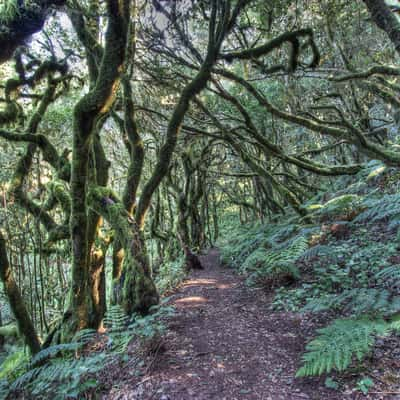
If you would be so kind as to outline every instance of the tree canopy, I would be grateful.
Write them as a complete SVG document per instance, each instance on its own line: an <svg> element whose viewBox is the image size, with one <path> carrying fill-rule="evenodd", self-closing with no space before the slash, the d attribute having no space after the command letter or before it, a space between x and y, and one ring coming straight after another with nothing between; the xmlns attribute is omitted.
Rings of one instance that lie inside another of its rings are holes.
<svg viewBox="0 0 400 400"><path fill-rule="evenodd" d="M313 249L312 234L294 236L286 243L277 237L267 244L259 238L278 233L265 228L292 221L310 230L317 224L342 240L349 231L335 221L351 221L371 206L345 188L383 170L395 177L400 165L400 118L399 81L400 23L397 2L381 0L346 1L334 0L263 1L259 0L5 0L0 7L0 124L1 164L0 251L1 304L0 325L15 325L32 356L54 346L74 343L78 332L103 329L109 311L118 309L126 318L149 318L169 290L174 289L190 269L203 269L200 253L217 245L225 262L233 263L256 280L276 272L273 282L289 276L296 281L304 252ZM313 365L317 344L312 342L299 375L312 375L346 368L353 358ZM383 329L377 319L368 329L358 321L350 328L340 319L326 329L321 336L354 328L358 336L378 334ZM369 188L396 197L394 177L388 184ZM328 298L338 306L355 287L349 285L339 298ZM387 205L396 210L395 197ZM246 224L247 236L239 228Z"/></svg>

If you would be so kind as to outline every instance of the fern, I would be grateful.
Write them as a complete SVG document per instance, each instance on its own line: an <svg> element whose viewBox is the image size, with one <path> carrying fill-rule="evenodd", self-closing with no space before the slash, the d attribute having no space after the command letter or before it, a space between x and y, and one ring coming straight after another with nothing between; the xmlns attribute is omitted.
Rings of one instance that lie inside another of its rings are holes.
<svg viewBox="0 0 400 400"><path fill-rule="evenodd" d="M0 375L0 379L6 379L10 378L14 376L18 376L18 372L23 371L28 361L28 356L22 349L21 351L17 351L11 354L5 359L1 365Z"/></svg>
<svg viewBox="0 0 400 400"><path fill-rule="evenodd" d="M396 315L391 319L390 324L390 328L394 331L398 333L400 332L400 315Z"/></svg>
<svg viewBox="0 0 400 400"><path fill-rule="evenodd" d="M268 260L268 256L269 252L265 249L261 248L258 248L247 257L244 262L241 268L241 270L245 272L247 271L256 269L263 265L264 261L265 263L267 258Z"/></svg>
<svg viewBox="0 0 400 400"><path fill-rule="evenodd" d="M270 235L269 234L268 240L273 244L279 243L284 241L294 234L297 230L298 226L294 224L291 224L287 225L278 225Z"/></svg>
<svg viewBox="0 0 400 400"><path fill-rule="evenodd" d="M221 261L236 268L240 268L245 259L258 248L268 246L268 239L270 228L262 227L257 226L249 229L241 227L237 232L232 233L229 240L225 245L221 247Z"/></svg>
<svg viewBox="0 0 400 400"><path fill-rule="evenodd" d="M398 265L394 265L385 268L379 272L375 275L375 278L379 281L385 282L387 284L396 284L400 283L400 266Z"/></svg>
<svg viewBox="0 0 400 400"><path fill-rule="evenodd" d="M100 352L89 352L79 351L87 344L91 342L98 333L93 330L82 330L75 335L71 343L57 345L44 349L35 355L29 363L25 358L17 376L6 375L8 380L0 380L0 398L13 397L16 392L21 392L26 398L62 400L69 398L82 398L84 392L97 386L96 374L105 368L118 357L125 354L129 344L133 339L150 338L161 333L165 327L160 321L174 311L169 307L163 306L156 308L150 316L135 319L132 323L121 307L114 306L109 308L104 322L107 328L108 346ZM10 360L10 365L16 364Z"/></svg>
<svg viewBox="0 0 400 400"><path fill-rule="evenodd" d="M9 387L10 385L7 379L0 379L0 400L5 400L7 397L9 393Z"/></svg>
<svg viewBox="0 0 400 400"><path fill-rule="evenodd" d="M179 283L186 277L187 273L184 257L179 257L172 261L162 263L157 273L156 280L156 284L158 289L161 294L178 286Z"/></svg>
<svg viewBox="0 0 400 400"><path fill-rule="evenodd" d="M249 280L250 283L262 277L272 276L284 273L292 276L298 279L300 274L298 269L295 265L296 260L304 253L308 246L307 238L299 236L291 240L290 243L286 243L284 248L274 250L258 249L247 258L243 264L242 269L245 271L253 270L254 272L250 275Z"/></svg>
<svg viewBox="0 0 400 400"><path fill-rule="evenodd" d="M115 308L110 315L109 311L106 316L109 321L114 322L112 326L108 328L108 345L109 351L117 355L122 355L126 353L129 345L134 338L143 339L147 339L147 340L160 335L163 333L165 327L161 320L168 316L171 316L174 312L173 307L163 305L154 307L151 314L144 317L136 316L130 324L129 319L121 308ZM126 324L122 330L121 323ZM162 302L165 303L166 299ZM111 320L116 318L116 320Z"/></svg>
<svg viewBox="0 0 400 400"><path fill-rule="evenodd" d="M334 308L349 312L355 316L359 316L363 314L390 315L400 310L400 297L394 296L393 298L388 290L376 288L354 288L356 289L346 290L339 294L330 294L314 299L310 300L302 310L304 311L317 312L326 311Z"/></svg>
<svg viewBox="0 0 400 400"><path fill-rule="evenodd" d="M400 217L400 194L394 194L392 195L385 195L379 198L367 198L363 203L363 207L367 209L359 214L353 221L353 223L370 222L375 222L390 218Z"/></svg>
<svg viewBox="0 0 400 400"><path fill-rule="evenodd" d="M76 359L57 359L43 366L31 369L14 381L10 388L11 392L20 391L22 390L35 398L47 398L51 395L54 400L76 397L87 387L82 380L83 377L87 379L89 374L92 375L104 368L107 364L105 354L100 353L93 356Z"/></svg>
<svg viewBox="0 0 400 400"><path fill-rule="evenodd" d="M361 319L338 319L326 327L318 330L319 335L306 346L307 352L302 356L303 365L297 372L296 377L302 377L329 373L334 369L340 372L349 367L355 357L360 362L371 349L375 342L375 336L388 333L390 329L390 325L380 321Z"/></svg>
<svg viewBox="0 0 400 400"><path fill-rule="evenodd" d="M33 357L31 361L31 366L33 367L42 363L45 361L58 355L61 353L73 353L80 348L80 344L76 342L71 342L73 343L69 343L54 345L42 350Z"/></svg>
<svg viewBox="0 0 400 400"><path fill-rule="evenodd" d="M122 331L126 328L129 323L129 318L122 307L119 305L113 305L108 308L105 314L104 321L104 327L112 331Z"/></svg>
<svg viewBox="0 0 400 400"><path fill-rule="evenodd" d="M327 245L315 245L304 251L302 255L300 256L298 260L301 261L308 262L312 259L318 256L331 256L332 254L332 247Z"/></svg>

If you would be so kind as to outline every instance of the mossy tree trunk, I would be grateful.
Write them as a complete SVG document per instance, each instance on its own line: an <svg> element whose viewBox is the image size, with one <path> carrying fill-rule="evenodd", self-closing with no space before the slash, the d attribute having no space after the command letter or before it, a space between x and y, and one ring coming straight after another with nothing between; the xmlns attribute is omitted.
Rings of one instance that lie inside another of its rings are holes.
<svg viewBox="0 0 400 400"><path fill-rule="evenodd" d="M72 249L72 283L68 310L64 319L63 336L67 337L78 330L86 328L96 328L97 318L91 318L94 312L93 300L90 287L90 253L91 249L89 237L90 221L87 203L87 193L91 148L96 124L104 115L108 113L116 95L120 75L125 58L130 5L130 1L107 0L108 27L105 36L105 46L95 85L91 89L77 104L74 111L73 143L71 181L71 216L70 225Z"/></svg>
<svg viewBox="0 0 400 400"><path fill-rule="evenodd" d="M193 236L193 226L196 221L193 221L194 207L197 212L197 202L195 196L195 190L196 188L194 178L195 169L190 156L190 148L188 151L182 154L182 162L185 179L183 187L180 186L177 181L173 180L172 174L169 175L168 183L175 193L178 214L176 224L176 233L185 257L185 263L188 270L193 269L202 269L201 263L198 257L192 250ZM192 217L192 233L189 228L189 218Z"/></svg>
<svg viewBox="0 0 400 400"><path fill-rule="evenodd" d="M19 332L24 338L26 344L33 355L41 350L41 345L30 315L26 307L22 296L13 275L11 267L8 258L6 248L5 240L0 230L0 278L4 286L4 289L12 311L16 319Z"/></svg>
<svg viewBox="0 0 400 400"><path fill-rule="evenodd" d="M144 186L137 205L132 193L135 194L141 175L142 145L135 126L128 126L127 122L134 123L133 114L129 100L130 96L125 96L125 131L137 145L132 145L132 151L140 152L134 165L131 161L131 166L135 168L129 176L135 178L128 184L130 199L124 195L125 211L129 217L132 210L133 212L135 223L131 221L125 232L131 232L127 239L117 234L121 246L124 250L124 255L117 246L114 255L114 278L119 280L119 286L122 290L122 296L120 300L128 312L135 310L145 313L158 297L151 275L150 265L147 257L143 232L145 226L146 216L150 206L153 195L162 181L168 173L170 164L177 144L179 134L185 115L189 109L191 100L205 88L211 76L212 68L216 61L223 41L243 5L236 8L231 16L230 1L222 1L213 3L209 23L209 37L206 55L197 74L183 89L168 124L165 142L161 147L156 165L150 178ZM125 89L130 90L127 84ZM122 269L120 263L123 259ZM135 272L136 276L130 274Z"/></svg>
<svg viewBox="0 0 400 400"><path fill-rule="evenodd" d="M124 142L128 152L130 161L128 169L127 179L123 193L122 202L130 218L133 216L136 209L136 201L137 193L142 174L144 159L144 146L136 124L132 96L132 88L128 76L124 75L122 79L124 110L124 122L117 117L115 118L120 127L120 131L124 133ZM113 250L113 302L118 302L122 297L121 290L125 279L126 271L123 271L124 261L124 252L123 245L119 238L114 241ZM145 269L151 269L148 265ZM145 246L144 241L141 246ZM152 289L152 285L147 286ZM152 293L149 297L153 297Z"/></svg>
<svg viewBox="0 0 400 400"><path fill-rule="evenodd" d="M135 313L146 314L152 306L158 304L159 296L151 275L151 271L143 234L138 228L136 221L129 214L123 204L108 188L92 187L90 191L89 203L92 208L106 220L112 227L122 247L124 254L121 276L118 281L119 287L116 291L118 294L117 302L121 303L128 315Z"/></svg>
<svg viewBox="0 0 400 400"><path fill-rule="evenodd" d="M205 224L206 226L204 207L204 203L200 213L199 208L200 202L205 196L204 190L205 178L204 170L200 170L199 166L198 164L196 170L193 174L194 176L189 203L190 205L191 231L191 244L197 251L201 249L204 245L206 241Z"/></svg>
<svg viewBox="0 0 400 400"><path fill-rule="evenodd" d="M93 307L92 312L89 317L89 322L90 326L97 327L101 325L106 309L106 291L105 262L109 241L107 238L102 238L98 235L103 222L102 217L92 210L89 210L88 217L89 221L88 226L88 246L90 254L89 271L89 290L91 294L91 299ZM94 134L91 152L91 159L89 163L89 185L97 185L105 187L108 181L108 174L110 163L107 159L101 142L99 133L103 125L104 119L101 119L96 127L96 133Z"/></svg>
<svg viewBox="0 0 400 400"><path fill-rule="evenodd" d="M185 257L185 261L187 269L202 269L203 267L198 257L192 250L190 244L191 243L188 225L189 212L185 198L182 192L178 196L178 208L179 212L178 217L178 223L177 232Z"/></svg>
<svg viewBox="0 0 400 400"><path fill-rule="evenodd" d="M102 217L92 210L88 210L88 241L89 265L88 290L91 294L92 311L89 316L89 326L96 327L100 325L106 310L106 303L105 264L106 254L109 244L108 238L102 238L98 235L103 222ZM89 84L90 89L94 90L98 82L101 64L105 49L100 45L99 40L100 33L99 26L99 9L100 5L98 0L89 0L89 7L92 17L90 20L85 20L84 16L76 10L69 9L69 16L77 35L85 50L88 68ZM88 168L88 184L92 185L107 186L110 163L107 159L101 141L100 135L102 128L108 117L107 113L102 112L97 119L94 125L93 140L90 146Z"/></svg>

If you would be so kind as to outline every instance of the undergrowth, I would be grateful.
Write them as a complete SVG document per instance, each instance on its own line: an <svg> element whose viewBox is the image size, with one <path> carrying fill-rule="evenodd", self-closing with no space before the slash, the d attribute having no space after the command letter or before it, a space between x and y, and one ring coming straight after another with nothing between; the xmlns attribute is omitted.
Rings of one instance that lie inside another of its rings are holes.
<svg viewBox="0 0 400 400"><path fill-rule="evenodd" d="M271 309L302 313L318 313L324 315L328 324L317 331L315 336L306 347L297 376L301 377L325 374L335 371L342 372L354 364L362 362L373 350L376 338L395 334L399 331L400 299L400 259L398 255L400 234L400 198L398 174L385 175L386 171L379 163L372 163L350 183L348 178L338 181L332 193L320 193L303 206L308 212L308 220L289 213L277 223L255 224L231 224L225 227L225 234L220 242L222 261L248 277L248 282L257 285L266 285L268 290L274 289L275 295ZM288 275L293 279L279 279ZM381 182L385 182L384 191Z"/></svg>
<svg viewBox="0 0 400 400"><path fill-rule="evenodd" d="M167 316L174 312L171 307L163 306L155 308L151 314L145 317L139 317L129 318L120 306L112 306L108 310L104 320L106 331L104 335L92 330L85 330L78 332L70 343L54 345L42 350L30 359L22 350L11 355L3 362L0 374L0 399L13 399L17 398L66 400L83 398L84 394L89 392L93 395L101 391L98 377L101 372L113 367L116 361L129 364L132 368L132 359L138 356L127 351L131 342L139 343L139 348L143 349L147 343L151 343L162 335L165 327L162 321Z"/></svg>
<svg viewBox="0 0 400 400"><path fill-rule="evenodd" d="M163 294L177 287L178 284L183 281L187 273L184 256L183 255L173 260L162 263L157 272L156 277L156 283L159 293Z"/></svg>

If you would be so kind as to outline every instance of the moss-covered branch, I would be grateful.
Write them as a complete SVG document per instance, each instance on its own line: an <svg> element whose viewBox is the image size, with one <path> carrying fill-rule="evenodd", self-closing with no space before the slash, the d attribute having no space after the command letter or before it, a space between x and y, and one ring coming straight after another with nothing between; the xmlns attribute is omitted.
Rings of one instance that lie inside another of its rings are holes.
<svg viewBox="0 0 400 400"><path fill-rule="evenodd" d="M200 108L223 133L225 139L233 149L237 152L244 163L248 165L251 170L271 183L282 196L293 208L300 216L306 216L306 211L301 206L300 202L295 194L282 184L265 168L256 162L240 144L236 142L232 136L219 121L198 98L196 102Z"/></svg>
<svg viewBox="0 0 400 400"><path fill-rule="evenodd" d="M218 83L214 81L217 87L217 94L224 99L232 104L239 112L243 117L246 124L246 130L252 136L268 155L276 157L284 161L304 169L320 175L331 176L353 174L355 174L360 171L362 167L359 165L331 166L327 166L301 157L287 155L281 148L270 141L266 136L261 134L253 122L251 116L237 98L233 96L224 89Z"/></svg>
<svg viewBox="0 0 400 400"><path fill-rule="evenodd" d="M189 108L191 100L205 88L211 76L211 71L216 61L224 38L228 30L230 22L230 1L213 2L209 24L209 33L208 38L207 53L201 66L198 72L195 76L184 88L181 93L168 124L165 143L161 147L158 160L151 177L144 187L142 193L135 216L140 228L143 229L146 214L149 208L152 196L162 180L167 175L172 156L175 149L179 133L181 129L185 115ZM217 11L221 14L219 21L217 17Z"/></svg>
<svg viewBox="0 0 400 400"><path fill-rule="evenodd" d="M353 72L336 76L331 77L330 80L337 82L342 82L351 80L366 79L374 75L379 75L400 76L400 68L392 66L376 65L364 71Z"/></svg>
<svg viewBox="0 0 400 400"><path fill-rule="evenodd" d="M108 188L92 186L89 193L88 202L91 208L105 219L111 225L115 232L116 236L124 249L123 274L117 283L121 285L119 290L120 301L128 314L136 312L146 314L151 306L158 304L159 299L157 291L151 276L150 266L144 242L143 233L139 230L135 221L129 214L123 204L113 192Z"/></svg>
<svg viewBox="0 0 400 400"><path fill-rule="evenodd" d="M65 326L67 335L84 328L90 326L91 296L88 289L89 281L89 262L90 258L89 231L89 216L87 206L87 193L91 147L91 142L97 121L108 113L115 99L124 62L130 13L130 1L107 0L107 8L108 26L105 35L105 45L96 82L89 91L76 105L74 111L72 164L71 177L71 218L70 223L73 259L72 264L72 287L70 295L69 315L73 316Z"/></svg>
<svg viewBox="0 0 400 400"><path fill-rule="evenodd" d="M95 83L98 77L100 63L102 58L104 49L100 45L93 33L86 25L84 15L82 14L82 10L69 9L68 12L69 17L76 33L85 50L88 68L90 82L93 84Z"/></svg>
<svg viewBox="0 0 400 400"><path fill-rule="evenodd" d="M22 296L13 275L11 267L8 259L5 240L0 230L0 278L3 284L5 292L9 302L12 311L16 319L18 328L20 333L23 337L32 354L39 352L41 348L41 345L31 318L26 307Z"/></svg>
<svg viewBox="0 0 400 400"><path fill-rule="evenodd" d="M312 50L313 56L312 60L308 64L309 67L314 68L319 65L320 57L318 49L314 41L312 29L301 29L290 32L286 32L279 36L260 46L251 48L244 50L229 53L221 54L220 58L230 62L236 59L240 60L253 59L268 55L270 53L274 50L281 47L285 43L290 43L292 48L289 64L289 70L293 72L296 70L299 63L300 49L300 38L305 37L308 39L308 43Z"/></svg>
<svg viewBox="0 0 400 400"><path fill-rule="evenodd" d="M37 142L32 140L27 146L24 154L18 161L17 165L10 183L10 187L9 191L19 205L23 207L42 223L48 232L56 230L58 226L50 215L44 210L42 206L38 204L28 197L28 195L24 189L25 180L32 166L34 156L38 146ZM50 81L47 88L36 109L29 121L26 128L26 134L33 140L37 133L39 125L42 120L49 105L53 102L57 84L51 81ZM2 131L5 136L7 131ZM10 135L10 137L14 137L14 135Z"/></svg>
<svg viewBox="0 0 400 400"><path fill-rule="evenodd" d="M37 145L42 151L42 155L44 160L50 164L58 173L59 178L69 182L70 174L70 170L71 166L67 158L59 155L57 150L54 145L50 142L46 136L42 134L24 133L17 133L4 130L0 129L0 137L11 141L18 142L28 142Z"/></svg>
<svg viewBox="0 0 400 400"><path fill-rule="evenodd" d="M126 75L122 80L122 84L124 92L124 129L128 146L130 162L128 169L128 176L123 195L122 200L127 211L132 214L136 206L136 200L138 188L141 180L144 160L144 147L142 139L139 133L135 119L131 85Z"/></svg>
<svg viewBox="0 0 400 400"><path fill-rule="evenodd" d="M355 126L347 126L344 128L321 123L314 120L286 112L277 108L271 104L261 92L257 90L254 86L244 79L233 73L223 69L215 69L216 73L226 78L239 84L246 89L249 93L253 95L260 105L273 115L281 119L306 128L323 135L328 135L341 140L346 139L352 144L356 145L360 151L373 158L382 160L387 164L396 166L400 165L400 153L389 149L381 145L372 142Z"/></svg>

